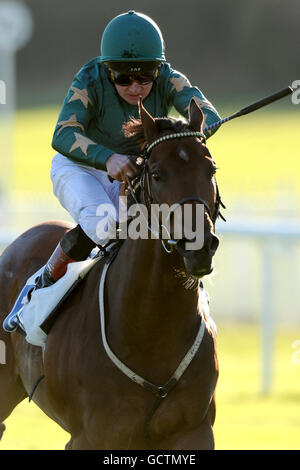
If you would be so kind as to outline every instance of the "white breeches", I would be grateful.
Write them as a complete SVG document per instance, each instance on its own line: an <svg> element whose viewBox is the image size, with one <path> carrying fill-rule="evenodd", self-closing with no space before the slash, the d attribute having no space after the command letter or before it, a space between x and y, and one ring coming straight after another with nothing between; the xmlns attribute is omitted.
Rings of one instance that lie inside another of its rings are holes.
<svg viewBox="0 0 300 470"><path fill-rule="evenodd" d="M51 173L51 177L54 193L62 205L69 213L76 222L95 243L103 245L111 238L115 238L116 221L119 219L119 200L121 183L115 180L111 183L106 172L76 163L61 154L56 154L52 160Z"/></svg>

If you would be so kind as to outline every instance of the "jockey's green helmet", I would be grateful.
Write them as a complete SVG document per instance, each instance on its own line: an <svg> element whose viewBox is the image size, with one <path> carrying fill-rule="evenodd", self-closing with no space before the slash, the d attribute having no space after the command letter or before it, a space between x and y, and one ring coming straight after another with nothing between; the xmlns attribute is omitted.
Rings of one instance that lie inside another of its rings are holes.
<svg viewBox="0 0 300 470"><path fill-rule="evenodd" d="M110 21L103 32L101 43L101 49L100 62L141 62L148 61L161 63L165 61L164 42L160 29L153 20L144 14L133 11L119 15Z"/></svg>

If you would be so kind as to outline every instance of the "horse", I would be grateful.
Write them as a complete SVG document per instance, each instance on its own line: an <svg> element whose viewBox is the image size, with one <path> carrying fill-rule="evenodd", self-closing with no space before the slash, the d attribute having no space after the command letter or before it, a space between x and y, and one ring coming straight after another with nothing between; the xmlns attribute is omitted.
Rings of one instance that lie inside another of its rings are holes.
<svg viewBox="0 0 300 470"><path fill-rule="evenodd" d="M203 113L193 99L189 106L189 120L185 122L172 118L153 118L140 102L140 119L128 121L123 128L128 141L138 142L140 153L144 152L139 189L132 195L148 206L151 202L183 205L188 200L193 207L204 205L204 240L202 248L192 251L184 250L184 240L173 240L170 232L170 250L166 241L153 237L124 240L108 264L105 257L99 260L83 281L61 305L59 313L48 334L44 350L27 342L22 334L0 331L0 339L6 344L6 364L0 366L0 435L5 431L4 422L18 404L29 396L44 413L71 435L65 449L104 450L165 450L214 449L213 426L216 412L215 395L219 369L216 348L216 333L209 320L209 313L204 303L199 301L201 278L213 270L213 258L219 242L215 232L215 224L219 211L220 198L215 177L215 164L205 142L203 131ZM49 221L30 228L7 247L0 259L0 321L9 313L18 294L28 278L44 264L64 233L71 228L73 224L60 221ZM105 326L100 322L99 289L104 269L106 269L106 279L103 285L103 303ZM103 339L104 335L111 352L130 373L126 373L109 355ZM31 392L40 376L44 376L32 396ZM189 279L197 284L192 288L184 283Z"/></svg>

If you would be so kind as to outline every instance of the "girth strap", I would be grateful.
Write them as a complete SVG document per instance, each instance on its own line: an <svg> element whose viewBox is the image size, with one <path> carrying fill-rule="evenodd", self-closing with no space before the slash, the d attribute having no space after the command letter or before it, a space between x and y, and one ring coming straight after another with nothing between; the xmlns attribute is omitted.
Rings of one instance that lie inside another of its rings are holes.
<svg viewBox="0 0 300 470"><path fill-rule="evenodd" d="M204 319L202 319L200 327L194 342L189 350L184 357L174 373L168 381L162 386L158 386L153 384L137 374L124 364L120 360L111 349L106 339L105 324L104 298L105 288L105 281L107 272L114 258L115 257L109 257L104 266L101 277L99 288L99 300L100 314L101 332L104 349L111 360L126 376L136 383L156 394L159 397L164 398L176 384L184 373L198 351L204 335L206 325Z"/></svg>

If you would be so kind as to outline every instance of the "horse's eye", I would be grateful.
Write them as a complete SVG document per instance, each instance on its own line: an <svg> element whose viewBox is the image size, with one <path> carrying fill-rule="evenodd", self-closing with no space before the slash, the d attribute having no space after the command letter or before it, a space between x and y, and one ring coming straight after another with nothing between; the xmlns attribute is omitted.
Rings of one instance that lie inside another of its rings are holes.
<svg viewBox="0 0 300 470"><path fill-rule="evenodd" d="M160 179L160 176L158 172L153 172L151 175L152 179L155 181L160 181L161 177Z"/></svg>

